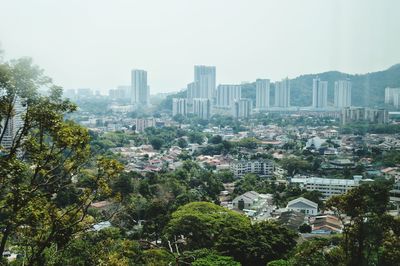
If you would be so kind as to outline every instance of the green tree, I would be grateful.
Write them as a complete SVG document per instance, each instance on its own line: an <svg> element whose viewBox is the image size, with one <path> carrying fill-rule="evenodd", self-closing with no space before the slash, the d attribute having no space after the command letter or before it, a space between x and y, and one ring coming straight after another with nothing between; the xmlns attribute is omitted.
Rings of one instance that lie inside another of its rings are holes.
<svg viewBox="0 0 400 266"><path fill-rule="evenodd" d="M332 197L326 203L327 209L335 211L340 216L345 214L351 218L346 224L345 222L343 232L344 237L342 245L346 258L347 265L365 265L368 263L377 263L379 260L379 251L382 247L385 237L393 233L394 238L400 236L400 231L396 219L386 213L389 200L389 187L387 183L377 181L370 184L364 184L347 192L346 194Z"/></svg>
<svg viewBox="0 0 400 266"><path fill-rule="evenodd" d="M267 221L257 223L240 227L227 227L218 239L216 245L217 250L226 255L231 256L236 260L240 262L244 265L254 266L263 265L270 261L285 258L294 247L297 244L295 240L297 236L294 232L281 225Z"/></svg>
<svg viewBox="0 0 400 266"><path fill-rule="evenodd" d="M160 150L163 144L163 140L161 138L157 137L154 137L150 139L150 143L155 150Z"/></svg>
<svg viewBox="0 0 400 266"><path fill-rule="evenodd" d="M205 257L197 259L190 265L195 266L240 266L240 263L235 261L234 261L232 257L223 256L212 254Z"/></svg>
<svg viewBox="0 0 400 266"><path fill-rule="evenodd" d="M202 248L210 248L214 246L215 241L220 238L224 228L231 227L241 228L245 225L249 225L250 221L245 217L237 213L211 203L205 202L192 202L181 207L173 213L171 219L167 225L164 234L166 238L171 240L179 236L184 235L186 242L186 249L190 250Z"/></svg>
<svg viewBox="0 0 400 266"><path fill-rule="evenodd" d="M45 265L45 251L55 245L61 251L77 233L93 225L93 220L88 214L88 207L95 198L111 196L109 184L122 170L122 166L116 161L103 158L92 158L89 143L89 135L87 130L69 121L64 121L64 115L75 110L76 106L67 100L61 98L62 90L51 82L38 67L33 65L31 60L25 58L0 65L0 116L1 126L0 143L4 144L5 130L18 116L22 122L16 133L10 146L0 148L2 155L0 159L0 227L2 228L0 236L0 253L1 255L12 237L12 244L25 249L27 255L25 259L28 265ZM72 179L79 180L85 177L89 185L77 188ZM48 88L48 97L38 93L38 88ZM20 102L23 106L24 111L17 107ZM67 190L69 195L64 195Z"/></svg>

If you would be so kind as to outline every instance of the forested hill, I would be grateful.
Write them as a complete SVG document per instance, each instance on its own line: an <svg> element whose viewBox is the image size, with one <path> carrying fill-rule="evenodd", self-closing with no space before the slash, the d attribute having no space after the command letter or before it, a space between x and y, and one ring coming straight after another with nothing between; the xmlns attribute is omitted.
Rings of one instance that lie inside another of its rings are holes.
<svg viewBox="0 0 400 266"><path fill-rule="evenodd" d="M312 103L312 79L318 76L322 80L328 81L328 101L333 105L334 82L341 79L349 78L352 83L352 103L356 106L382 106L384 103L384 91L386 87L400 87L400 64L397 64L385 70L363 74L348 74L337 71L332 71L314 74L310 74L302 75L291 80L291 106L310 106ZM252 83L244 84L242 86L242 97L255 100L255 82ZM182 91L175 94L168 96L159 106L160 109L172 109L172 98L177 97L185 97L185 92ZM273 103L273 98L274 92L272 89L271 94L271 103ZM273 83L270 88L274 88Z"/></svg>

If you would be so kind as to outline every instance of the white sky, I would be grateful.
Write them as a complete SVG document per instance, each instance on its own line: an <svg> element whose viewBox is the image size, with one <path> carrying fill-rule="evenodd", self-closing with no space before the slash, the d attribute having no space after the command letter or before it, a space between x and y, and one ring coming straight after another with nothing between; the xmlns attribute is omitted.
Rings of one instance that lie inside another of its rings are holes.
<svg viewBox="0 0 400 266"><path fill-rule="evenodd" d="M263 78L277 80L287 76L291 78L303 74L334 70L352 73L362 73L381 70L400 62L400 0L278 0L274 1L264 0L0 0L0 40L6 59L29 56L39 65L60 85L66 88L91 87L105 90L116 86L130 83L130 70L134 68L147 69L151 93L177 91L193 80L193 64L215 65L217 69L217 83L238 83Z"/></svg>

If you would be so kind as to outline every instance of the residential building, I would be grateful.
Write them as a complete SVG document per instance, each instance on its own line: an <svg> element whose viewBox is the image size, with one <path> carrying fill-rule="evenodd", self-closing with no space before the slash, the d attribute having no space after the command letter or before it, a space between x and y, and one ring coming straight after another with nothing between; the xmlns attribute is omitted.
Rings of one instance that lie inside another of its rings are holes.
<svg viewBox="0 0 400 266"><path fill-rule="evenodd" d="M193 101L193 113L197 115L199 117L206 120L210 118L211 116L211 100L206 98L194 98Z"/></svg>
<svg viewBox="0 0 400 266"><path fill-rule="evenodd" d="M11 148L14 140L20 132L19 133L20 130L23 126L23 122L22 118L23 114L26 110L26 108L23 102L24 101L19 98L17 98L14 102L13 114L12 115L8 120L2 119L4 120L0 120L0 136L3 135L0 145L1 146L7 149Z"/></svg>
<svg viewBox="0 0 400 266"><path fill-rule="evenodd" d="M238 99L240 100L235 100L233 105L232 107L232 111L234 118L238 119L241 118L247 118L251 116L252 112L252 101L249 99Z"/></svg>
<svg viewBox="0 0 400 266"><path fill-rule="evenodd" d="M110 89L109 92L109 96L111 99L120 100L126 99L128 96L129 91L130 93L131 87L132 86L119 86L115 89Z"/></svg>
<svg viewBox="0 0 400 266"><path fill-rule="evenodd" d="M341 114L341 122L343 125L347 124L351 122L361 122L363 121L372 123L383 124L388 123L389 119L388 118L388 111L384 109L377 109L361 107L347 107L342 109Z"/></svg>
<svg viewBox="0 0 400 266"><path fill-rule="evenodd" d="M136 131L139 132L143 132L146 128L150 127L154 127L156 124L155 119L153 118L147 118L149 119L144 118L142 119L136 119L135 123L136 127Z"/></svg>
<svg viewBox="0 0 400 266"><path fill-rule="evenodd" d="M132 104L144 106L148 106L149 102L149 94L150 96L149 87L147 81L147 72L144 70L135 69L131 71L131 91L130 95L131 101Z"/></svg>
<svg viewBox="0 0 400 266"><path fill-rule="evenodd" d="M394 105L396 100L398 104L398 98L400 94L400 88L392 88L389 87L385 88L385 104L389 104Z"/></svg>
<svg viewBox="0 0 400 266"><path fill-rule="evenodd" d="M321 192L324 198L326 199L334 195L339 195L345 193L351 189L359 186L361 179L359 176L356 176L352 179L339 179L325 178L313 177L293 178L289 181L292 183L297 183L302 187L310 191L315 190Z"/></svg>
<svg viewBox="0 0 400 266"><path fill-rule="evenodd" d="M249 173L256 174L262 176L268 177L272 177L274 173L275 167L275 163L271 160L260 159L258 160L239 160L231 162L230 167L230 168L233 173L235 177L241 177Z"/></svg>
<svg viewBox="0 0 400 266"><path fill-rule="evenodd" d="M321 81L318 77L314 79L313 80L313 99L312 103L313 103L312 107L318 109L322 109L327 108L328 104L327 105L328 93L328 82L326 81Z"/></svg>
<svg viewBox="0 0 400 266"><path fill-rule="evenodd" d="M257 79L256 82L256 108L259 110L268 109L270 106L270 80L268 79Z"/></svg>
<svg viewBox="0 0 400 266"><path fill-rule="evenodd" d="M199 98L198 83L196 82L192 82L187 85L187 103L190 105L194 104L193 103L193 99L195 98Z"/></svg>
<svg viewBox="0 0 400 266"><path fill-rule="evenodd" d="M214 66L195 65L197 66L194 66L194 80L197 84L198 95L196 95L196 97L209 99L211 101L214 96L215 92L216 84L216 70L215 66Z"/></svg>
<svg viewBox="0 0 400 266"><path fill-rule="evenodd" d="M187 114L187 99L185 98L173 98L172 103L173 104L172 109L172 115L175 116L179 114L180 115L186 116Z"/></svg>
<svg viewBox="0 0 400 266"><path fill-rule="evenodd" d="M345 80L340 80L335 82L334 87L334 106L337 108L350 107L351 105L351 89L352 85L349 79Z"/></svg>
<svg viewBox="0 0 400 266"><path fill-rule="evenodd" d="M278 107L285 108L290 107L290 80L287 78L283 79L279 82L275 82L275 106Z"/></svg>
<svg viewBox="0 0 400 266"><path fill-rule="evenodd" d="M307 215L317 215L318 211L318 204L314 202L309 200L302 197L298 197L300 198L297 198L288 202L287 206L287 210L292 211L301 212Z"/></svg>
<svg viewBox="0 0 400 266"><path fill-rule="evenodd" d="M312 233L315 234L326 234L341 233L343 228L342 222L341 221L338 217L331 215L322 215L314 217L310 218L310 222L312 229Z"/></svg>
<svg viewBox="0 0 400 266"><path fill-rule="evenodd" d="M223 84L225 85L219 85L217 89L216 96L216 106L218 107L227 108L231 108L235 101L241 99L241 86L239 85L227 85Z"/></svg>

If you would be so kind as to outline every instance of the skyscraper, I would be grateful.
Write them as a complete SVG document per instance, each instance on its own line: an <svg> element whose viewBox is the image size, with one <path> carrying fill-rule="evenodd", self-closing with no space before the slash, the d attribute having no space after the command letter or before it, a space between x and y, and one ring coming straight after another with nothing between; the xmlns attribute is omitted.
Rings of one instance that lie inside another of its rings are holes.
<svg viewBox="0 0 400 266"><path fill-rule="evenodd" d="M173 98L172 115L175 116L179 114L185 116L187 115L187 99L185 98Z"/></svg>
<svg viewBox="0 0 400 266"><path fill-rule="evenodd" d="M280 82L275 82L275 106L278 107L285 108L290 107L290 81L287 77Z"/></svg>
<svg viewBox="0 0 400 266"><path fill-rule="evenodd" d="M9 149L13 146L14 139L18 137L17 135L21 133L20 130L23 126L23 114L26 110L26 108L22 102L20 98L17 98L14 103L12 115L6 120L7 119L0 120L0 136L3 135L2 140L1 138L0 146L5 147L3 148Z"/></svg>
<svg viewBox="0 0 400 266"><path fill-rule="evenodd" d="M195 98L199 98L198 89L198 83L196 82L192 82L187 85L187 103L191 105L193 104L193 99Z"/></svg>
<svg viewBox="0 0 400 266"><path fill-rule="evenodd" d="M386 88L385 89L385 104L394 104L395 106L395 102L398 102L398 98L400 94L400 88L392 88L388 87Z"/></svg>
<svg viewBox="0 0 400 266"><path fill-rule="evenodd" d="M241 97L241 86L239 85L219 85L217 89L216 98L216 104L218 107L222 107L226 108L231 107L234 103L234 101L240 99Z"/></svg>
<svg viewBox="0 0 400 266"><path fill-rule="evenodd" d="M213 96L214 97L216 85L216 70L215 66L214 66L195 65L197 66L194 66L194 82L198 83L197 84L197 87L198 93L197 97L202 98L206 98L212 100Z"/></svg>
<svg viewBox="0 0 400 266"><path fill-rule="evenodd" d="M211 100L204 98L194 98L193 101L193 113L197 115L199 117L206 120L210 118L211 116Z"/></svg>
<svg viewBox="0 0 400 266"><path fill-rule="evenodd" d="M313 80L313 102L312 100L313 105L312 106L313 108L322 109L327 107L327 101L328 93L327 95L328 86L328 82L326 81L321 81L318 77L314 79Z"/></svg>
<svg viewBox="0 0 400 266"><path fill-rule="evenodd" d="M242 98L242 99L236 99L232 107L232 111L234 118L238 119L239 118L249 118L252 112L252 102L250 99L246 99Z"/></svg>
<svg viewBox="0 0 400 266"><path fill-rule="evenodd" d="M256 108L259 109L266 109L270 107L270 80L268 79L257 79L256 82Z"/></svg>
<svg viewBox="0 0 400 266"><path fill-rule="evenodd" d="M146 106L149 104L149 87L147 83L147 71L135 69L131 71L131 91L130 95L132 104Z"/></svg>
<svg viewBox="0 0 400 266"><path fill-rule="evenodd" d="M335 82L334 87L334 106L337 108L350 107L351 105L351 82L348 80L340 80Z"/></svg>

